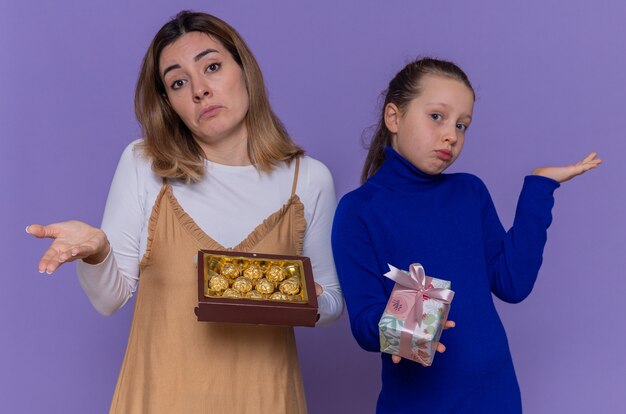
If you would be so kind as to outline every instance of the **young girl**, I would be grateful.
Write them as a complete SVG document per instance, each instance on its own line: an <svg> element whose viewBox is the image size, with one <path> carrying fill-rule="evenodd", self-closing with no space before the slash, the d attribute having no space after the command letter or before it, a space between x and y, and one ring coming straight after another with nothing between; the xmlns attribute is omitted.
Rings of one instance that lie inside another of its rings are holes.
<svg viewBox="0 0 626 414"><path fill-rule="evenodd" d="M372 352L380 351L378 324L395 282L383 276L388 270L388 263L407 270L411 263L420 262L429 275L451 281L455 294L449 317L458 326L442 335L449 350L430 367L382 353L382 388L377 405L377 413L521 413L521 398L504 329L495 309L492 293L502 300L513 303L523 300L531 291L541 264L547 229L550 224L554 190L563 182L600 164L594 152L577 164L565 167L541 168L525 178L513 227L506 233L502 227L487 189L478 177L468 174L442 174L460 155L467 129L471 123L475 96L467 75L453 63L427 58L409 63L390 82L379 123L364 166L361 187L343 197L335 215L332 237L335 262L347 305L353 334L361 347ZM439 343L438 351L446 349Z"/></svg>

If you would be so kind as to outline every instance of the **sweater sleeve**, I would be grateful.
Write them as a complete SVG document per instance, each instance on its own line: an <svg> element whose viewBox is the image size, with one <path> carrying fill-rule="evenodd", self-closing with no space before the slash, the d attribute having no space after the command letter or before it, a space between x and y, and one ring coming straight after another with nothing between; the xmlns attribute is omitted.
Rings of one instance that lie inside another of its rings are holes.
<svg viewBox="0 0 626 414"><path fill-rule="evenodd" d="M95 309L103 315L110 315L122 307L131 297L137 286L139 275L139 246L144 217L140 193L141 183L142 159L134 152L135 142L127 147L121 157L113 179L107 200L102 225L102 229L108 237L111 247L111 251L106 259L100 264L91 265L81 261L77 261L77 271L80 283Z"/></svg>
<svg viewBox="0 0 626 414"><path fill-rule="evenodd" d="M380 352L380 343L378 325L388 299L383 276L379 274L375 251L366 223L359 213L364 204L350 194L340 201L334 220L332 234L332 245L339 278L345 298L350 320L351 330L358 344L365 350L375 352Z"/></svg>
<svg viewBox="0 0 626 414"><path fill-rule="evenodd" d="M316 325L321 326L327 325L338 319L343 312L344 302L334 263L332 250L330 244L332 222L336 206L336 196L332 175L325 165L308 157L308 170L306 188L306 192L303 196L309 215L303 246L303 254L311 258L312 265L315 281L323 288L323 292L318 298L318 309L320 317Z"/></svg>
<svg viewBox="0 0 626 414"><path fill-rule="evenodd" d="M501 224L490 196L485 188L485 202L482 210L484 238L484 245L491 290L501 300L511 303L517 303L526 298L531 292L537 277L542 261L543 250L547 239L547 230L552 220L551 210L554 203L553 193L561 185L556 181L542 176L527 176L520 195L512 228L506 234Z"/></svg>

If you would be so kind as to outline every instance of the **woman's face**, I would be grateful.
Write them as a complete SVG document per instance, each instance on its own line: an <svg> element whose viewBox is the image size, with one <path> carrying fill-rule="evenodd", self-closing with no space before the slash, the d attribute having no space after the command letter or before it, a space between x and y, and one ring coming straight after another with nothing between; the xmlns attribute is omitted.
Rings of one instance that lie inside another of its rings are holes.
<svg viewBox="0 0 626 414"><path fill-rule="evenodd" d="M395 104L388 104L385 109L385 124L392 134L392 147L406 159L423 172L432 175L441 173L455 161L463 148L465 133L472 119L474 99L472 92L465 84L457 80L441 76L425 75L421 82L421 93L409 103L402 113Z"/></svg>
<svg viewBox="0 0 626 414"><path fill-rule="evenodd" d="M159 61L159 72L165 86L167 100L189 129L202 148L206 149L219 147L228 142L232 145L247 142L247 133L245 119L249 106L249 101L242 70L238 64L220 42L201 32L190 32L183 35L174 42L163 49Z"/></svg>

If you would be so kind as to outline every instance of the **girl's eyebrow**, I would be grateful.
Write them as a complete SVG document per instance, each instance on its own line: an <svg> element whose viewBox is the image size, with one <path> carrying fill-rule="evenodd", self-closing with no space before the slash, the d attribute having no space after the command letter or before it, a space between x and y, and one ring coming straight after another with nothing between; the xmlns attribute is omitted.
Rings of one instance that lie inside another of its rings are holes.
<svg viewBox="0 0 626 414"><path fill-rule="evenodd" d="M197 54L193 59L196 62L200 60L203 57L211 53L219 53L217 50L209 48ZM178 64L168 66L163 72L162 77L163 79L167 73L175 69L179 69L182 67Z"/></svg>
<svg viewBox="0 0 626 414"><path fill-rule="evenodd" d="M449 106L446 103L442 102L432 101L434 102L427 102L428 105L434 105L436 104L440 105Z"/></svg>
<svg viewBox="0 0 626 414"><path fill-rule="evenodd" d="M425 104L428 105L439 105L449 109L450 105L447 104L442 102L429 102ZM465 117L469 118L470 122L472 120L472 116L468 114L462 114L463 117Z"/></svg>

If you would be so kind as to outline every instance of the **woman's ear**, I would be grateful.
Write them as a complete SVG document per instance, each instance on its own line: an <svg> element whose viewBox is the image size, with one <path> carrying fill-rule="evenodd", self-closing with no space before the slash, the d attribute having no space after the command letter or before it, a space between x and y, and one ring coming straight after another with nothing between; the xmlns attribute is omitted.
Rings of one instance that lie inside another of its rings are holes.
<svg viewBox="0 0 626 414"><path fill-rule="evenodd" d="M161 96L163 101L166 105L167 107L171 108L171 104L166 93L162 93Z"/></svg>
<svg viewBox="0 0 626 414"><path fill-rule="evenodd" d="M393 103L388 103L384 109L384 121L387 128L392 134L396 134L398 130L398 126L399 120L401 116L399 108Z"/></svg>

